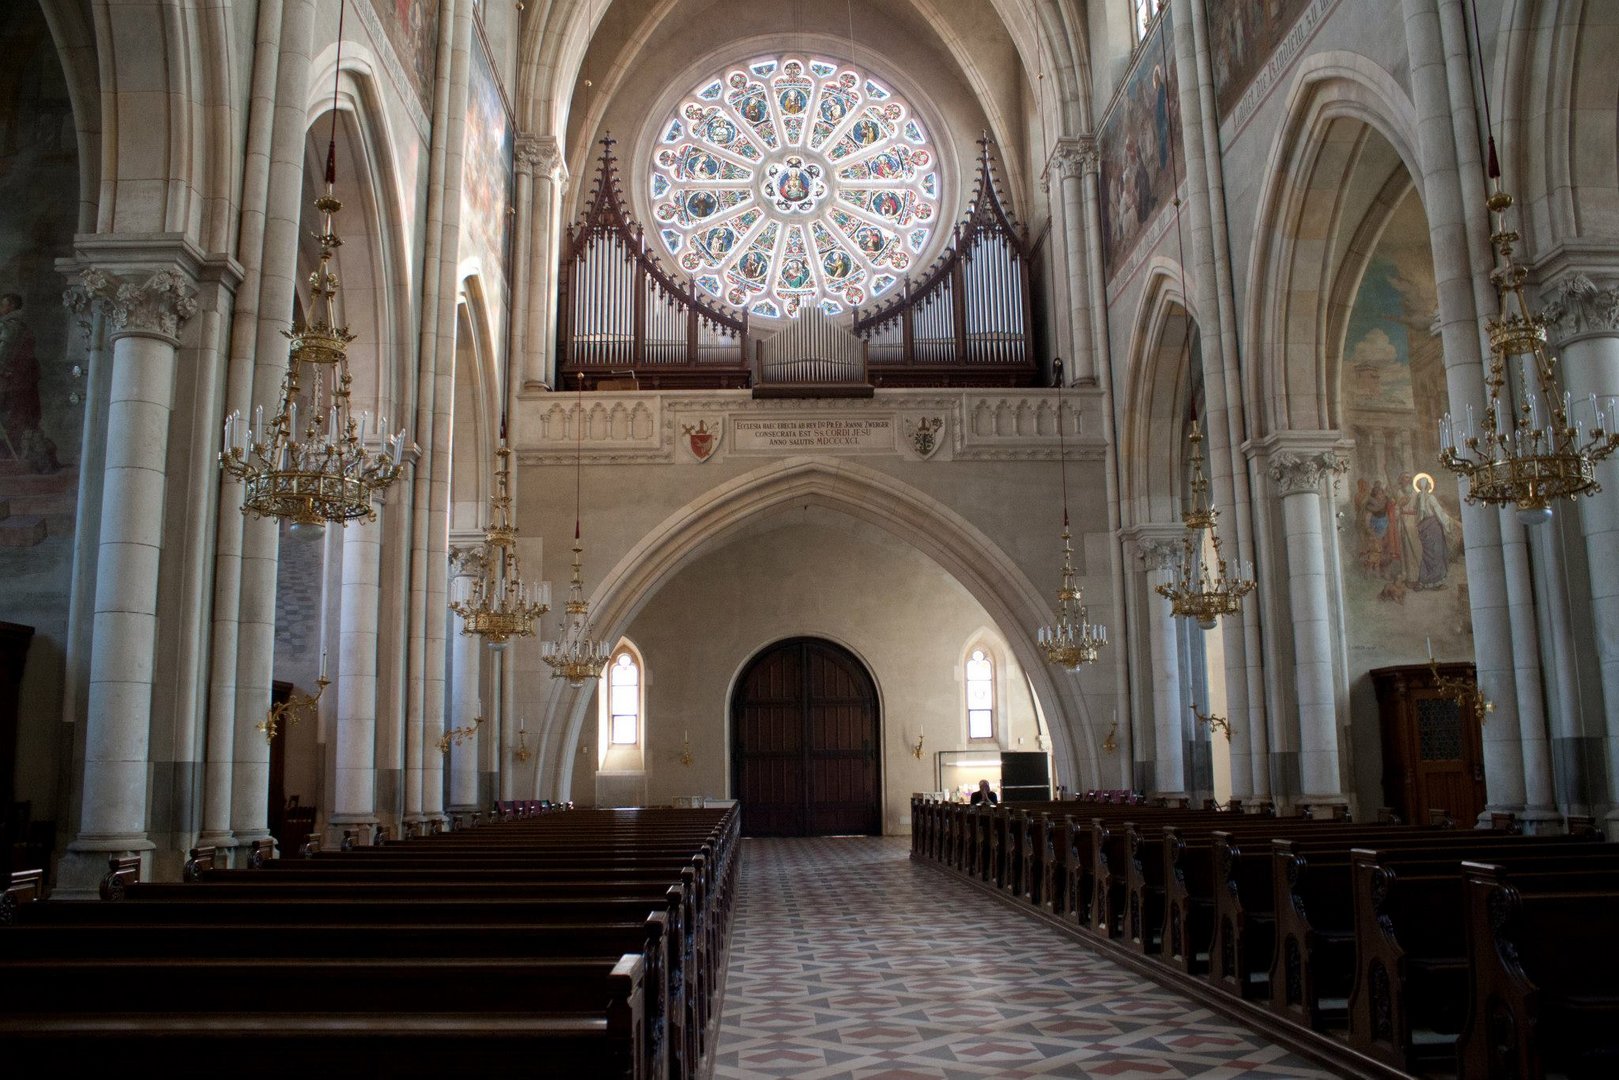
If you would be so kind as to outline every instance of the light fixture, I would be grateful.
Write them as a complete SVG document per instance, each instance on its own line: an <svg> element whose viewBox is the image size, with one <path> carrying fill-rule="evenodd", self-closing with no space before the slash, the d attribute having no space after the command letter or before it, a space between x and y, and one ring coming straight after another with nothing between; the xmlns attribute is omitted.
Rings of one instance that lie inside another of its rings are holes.
<svg viewBox="0 0 1619 1080"><path fill-rule="evenodd" d="M517 544L518 530L512 519L510 484L509 451L503 431L496 454L495 488L490 497L490 518L486 531L481 573L460 588L461 592L451 602L449 607L463 618L463 634L481 636L490 649L505 649L513 638L533 636L537 619L550 610L550 586L548 582L529 583L522 580Z"/></svg>
<svg viewBox="0 0 1619 1080"><path fill-rule="evenodd" d="M1053 363L1057 389L1057 419L1063 514L1061 583L1057 596L1055 624L1040 627L1037 634L1039 646L1049 662L1073 671L1098 659L1099 649L1107 643L1106 627L1089 622L1081 590L1075 586L1072 562L1071 534L1067 501L1065 439L1062 403L1063 368L1060 358Z"/></svg>
<svg viewBox="0 0 1619 1080"><path fill-rule="evenodd" d="M291 695L283 702L272 703L264 720L255 725L256 730L264 734L267 743L272 743L280 732L283 720L289 728L308 716L313 718L325 689L331 684L327 674L327 656L323 648L319 674L316 681L316 691L311 695Z"/></svg>
<svg viewBox="0 0 1619 1080"><path fill-rule="evenodd" d="M1530 308L1523 287L1529 271L1512 257L1519 234L1507 227L1505 215L1514 200L1501 187L1501 172L1491 126L1487 79L1481 79L1487 141L1486 174L1493 190L1485 203L1494 217L1492 243L1500 262L1489 274L1498 294L1499 317L1485 320L1491 355L1486 384L1489 396L1482 419L1475 417L1471 404L1458 418L1446 413L1439 426L1441 464L1466 480L1465 497L1469 503L1516 507L1519 521L1529 526L1550 520L1553 500L1600 492L1594 467L1619 449L1619 433L1612 430L1619 412L1619 398L1592 395L1575 403L1559 386L1555 359L1548 348L1545 318ZM1590 417L1570 421L1576 405L1589 407ZM1508 357L1520 357L1515 379L1508 374ZM1477 46L1477 5L1472 11Z"/></svg>
<svg viewBox="0 0 1619 1080"><path fill-rule="evenodd" d="M513 749L513 757L520 763L525 763L534 754L526 745L526 731L520 720L518 745Z"/></svg>
<svg viewBox="0 0 1619 1080"><path fill-rule="evenodd" d="M1211 733L1218 731L1222 732L1229 743L1231 737L1231 729L1227 718L1212 713L1204 714L1199 711L1196 704L1192 703L1190 707L1196 722L1207 726Z"/></svg>
<svg viewBox="0 0 1619 1080"><path fill-rule="evenodd" d="M1255 588L1251 565L1240 563L1232 574L1223 556L1217 531L1218 512L1209 502L1201 449L1202 435L1198 424L1194 419L1189 433L1192 500L1182 520L1187 527L1180 564L1171 569L1169 580L1155 586L1155 591L1170 601L1175 615L1194 619L1203 630L1213 629L1221 616L1240 612L1242 597ZM1204 558L1204 533L1212 550L1212 558Z"/></svg>
<svg viewBox="0 0 1619 1080"><path fill-rule="evenodd" d="M482 715L477 715L473 720L471 724L446 730L436 744L441 752L447 755L451 747L459 745L473 738L484 721Z"/></svg>
<svg viewBox="0 0 1619 1080"><path fill-rule="evenodd" d="M278 404L267 422L263 404L254 408L251 422L237 410L225 418L220 463L224 472L244 485L242 512L289 521L292 535L309 539L322 535L326 524L376 518L373 499L400 475L407 440L404 429L389 435L387 418L379 418L375 430L383 442L375 452L365 446L372 422L368 412L355 419L350 410L351 378L345 347L355 336L336 322L337 277L330 268L335 249L341 245L332 221L342 204L334 197L337 88L334 84L332 123L325 174L326 192L314 204L322 216L319 263L310 278L312 321L295 323L284 333L291 343ZM311 368L302 429L299 423L300 399L305 390L300 368ZM344 5L339 9L337 81L340 77Z"/></svg>
<svg viewBox="0 0 1619 1080"><path fill-rule="evenodd" d="M1507 227L1504 216L1513 198L1501 190L1492 139L1491 176L1495 189L1486 203L1496 220L1492 240L1501 264L1490 274L1499 294L1499 317L1486 320L1491 356L1487 378L1488 399L1482 418L1476 417L1471 404L1459 418L1447 412L1440 423L1440 460L1445 467L1466 480L1465 497L1469 503L1516 507L1518 519L1528 526L1551 519L1553 500L1598 493L1595 466L1619 448L1619 433L1612 430L1619 411L1619 398L1592 396L1577 402L1559 388L1555 359L1547 344L1546 319L1530 307L1523 290L1528 271L1512 257L1518 234ZM1588 407L1589 416L1570 421L1577 405ZM1514 378L1509 372L1509 357L1520 357Z"/></svg>
<svg viewBox="0 0 1619 1080"><path fill-rule="evenodd" d="M585 600L582 581L582 531L580 525L582 490L582 433L586 417L583 399L583 373L580 373L578 412L576 418L576 522L569 597L564 606L565 617L560 638L542 643L542 660L552 668L552 677L566 679L569 686L578 689L600 676L610 658L611 646L590 636L589 603Z"/></svg>

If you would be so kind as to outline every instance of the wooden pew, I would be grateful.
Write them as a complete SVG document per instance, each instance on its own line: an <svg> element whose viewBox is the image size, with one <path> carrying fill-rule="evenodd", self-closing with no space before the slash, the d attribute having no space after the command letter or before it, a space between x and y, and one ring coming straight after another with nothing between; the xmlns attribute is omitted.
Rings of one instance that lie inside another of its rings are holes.
<svg viewBox="0 0 1619 1080"><path fill-rule="evenodd" d="M1468 1018L1458 1039L1458 1064L1464 1075L1534 1079L1561 1074L1576 1079L1613 1076L1619 1052L1619 938L1609 931L1619 910L1619 875L1584 872L1546 873L1509 871L1500 866L1469 862L1464 867L1466 918L1474 980Z"/></svg>
<svg viewBox="0 0 1619 1080"><path fill-rule="evenodd" d="M1364 1054L1404 1071L1451 1064L1470 998L1470 973L1476 965L1469 959L1465 913L1465 883L1460 852L1356 850L1351 858L1357 950L1355 983L1350 996L1349 1044ZM1497 849L1488 856L1493 864L1512 874L1609 875L1619 868L1619 844L1592 843L1524 844L1518 849Z"/></svg>

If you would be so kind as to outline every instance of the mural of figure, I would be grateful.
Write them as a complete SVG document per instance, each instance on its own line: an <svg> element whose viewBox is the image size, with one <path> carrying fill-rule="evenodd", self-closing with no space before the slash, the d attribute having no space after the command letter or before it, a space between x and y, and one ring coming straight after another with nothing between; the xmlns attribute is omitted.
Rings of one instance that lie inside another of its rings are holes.
<svg viewBox="0 0 1619 1080"><path fill-rule="evenodd" d="M1422 547L1418 525L1418 494L1413 485L1413 476L1409 473L1402 473L1394 489L1396 493L1400 571L1400 577L1408 588L1420 588L1419 576L1422 559Z"/></svg>
<svg viewBox="0 0 1619 1080"><path fill-rule="evenodd" d="M1433 478L1425 474L1419 474L1414 481L1414 499L1418 535L1421 553L1416 587L1424 589L1444 589L1449 570L1449 538L1455 534L1454 522L1435 494Z"/></svg>
<svg viewBox="0 0 1619 1080"><path fill-rule="evenodd" d="M1394 560L1394 555L1398 550L1397 542L1391 533L1391 528L1394 505L1381 481L1374 481L1360 504L1360 517L1363 542L1360 556L1361 566L1371 574L1381 576ZM1395 541L1391 553L1391 540Z"/></svg>
<svg viewBox="0 0 1619 1080"><path fill-rule="evenodd" d="M59 467L55 445L41 430L40 370L36 354L34 335L21 313L24 297L14 292L0 295L0 434L11 457L24 463L35 473L51 473Z"/></svg>

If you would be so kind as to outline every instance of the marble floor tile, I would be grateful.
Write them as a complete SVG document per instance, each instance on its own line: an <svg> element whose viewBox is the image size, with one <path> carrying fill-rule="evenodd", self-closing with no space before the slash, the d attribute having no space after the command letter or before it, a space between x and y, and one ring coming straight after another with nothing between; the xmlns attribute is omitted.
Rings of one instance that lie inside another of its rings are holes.
<svg viewBox="0 0 1619 1080"><path fill-rule="evenodd" d="M1328 1078L1332 1076L1249 1030L1089 951L1051 928L980 895L971 887L909 860L909 838L745 839L715 1073L719 1080L781 1077L796 1080L954 1080L960 1078L1108 1077L1118 1080L1228 1080L1232 1078Z"/></svg>

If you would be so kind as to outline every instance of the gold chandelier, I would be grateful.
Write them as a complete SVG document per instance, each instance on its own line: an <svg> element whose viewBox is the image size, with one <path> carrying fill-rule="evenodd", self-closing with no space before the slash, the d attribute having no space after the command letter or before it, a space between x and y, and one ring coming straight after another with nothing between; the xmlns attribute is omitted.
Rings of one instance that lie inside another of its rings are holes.
<svg viewBox="0 0 1619 1080"><path fill-rule="evenodd" d="M381 418L374 429L383 442L376 452L365 448L372 418L364 411L356 421L350 410L351 378L345 349L355 336L336 322L337 278L330 267L334 252L342 243L333 226L333 217L343 206L334 196L335 164L336 88L325 178L327 191L313 203L322 216L319 263L310 277L312 321L283 332L291 344L278 404L267 423L263 404L254 409L251 423L237 410L226 417L220 464L226 474L244 485L243 513L287 520L295 536L318 537L328 522L342 525L357 519L375 520L373 496L390 486L401 472L406 440L404 429L389 435L387 417ZM304 388L299 369L312 369L302 429L299 422L300 396ZM339 28L339 71L342 28L341 10Z"/></svg>
<svg viewBox="0 0 1619 1080"><path fill-rule="evenodd" d="M1512 257L1519 234L1506 226L1505 213L1512 204L1511 196L1500 190L1499 175L1492 175L1496 187L1486 203L1496 220L1492 240L1501 264L1490 274L1499 294L1500 317L1486 320L1491 356L1486 384L1490 395L1480 422L1470 406L1459 418L1446 413L1440 425L1441 464L1466 480L1466 501L1500 506L1515 505L1519 520L1526 525L1543 523L1552 517L1552 500L1600 492L1594 467L1619 448L1619 432L1612 431L1619 399L1590 397L1577 403L1559 389L1555 360L1547 345L1546 318L1531 309L1523 292L1528 271ZM1508 357L1520 357L1513 388L1509 388ZM1590 416L1570 422L1576 404L1589 406ZM1492 173L1498 174L1491 143Z"/></svg>
<svg viewBox="0 0 1619 1080"><path fill-rule="evenodd" d="M1050 663L1072 670L1097 661L1100 648L1108 643L1106 627L1089 622L1081 590L1075 586L1066 485L1066 462L1062 404L1063 367L1060 358L1054 361L1054 372L1057 384L1057 419L1063 512L1061 584L1057 594L1056 621L1037 630L1038 645Z"/></svg>
<svg viewBox="0 0 1619 1080"><path fill-rule="evenodd" d="M582 581L582 545L580 521L582 490L582 436L585 419L583 399L583 376L581 372L578 411L576 419L576 522L569 597L564 606L565 618L559 639L542 642L542 660L552 668L552 677L566 679L570 687L579 688L600 676L610 658L611 648L607 643L593 639L590 634L589 603L585 600Z"/></svg>
<svg viewBox="0 0 1619 1080"><path fill-rule="evenodd" d="M1498 294L1499 318L1485 320L1491 355L1486 383L1489 398L1480 422L1470 405L1461 417L1446 413L1440 424L1440 460L1445 467L1467 481L1465 497L1469 503L1516 507L1519 521L1526 525L1542 524L1552 518L1552 500L1600 492L1594 467L1619 449L1619 433L1612 430L1619 407L1619 398L1590 396L1576 404L1589 407L1590 417L1570 422L1576 403L1559 388L1555 360L1547 346L1546 319L1530 308L1523 290L1529 272L1512 257L1519 234L1507 227L1505 214L1514 201L1502 188L1481 44L1477 34L1476 0L1472 6L1474 55L1479 68L1484 127L1487 136L1486 177L1492 191L1485 204L1494 218L1491 240L1500 263L1489 274ZM1508 357L1520 356L1513 387L1509 388Z"/></svg>
<svg viewBox="0 0 1619 1080"><path fill-rule="evenodd" d="M528 583L522 579L517 543L518 530L512 520L509 465L510 451L503 436L496 452L495 489L490 498L490 520L486 529L481 571L449 605L463 620L463 634L480 636L491 649L500 650L508 646L512 638L533 636L537 619L550 610L550 586L548 582Z"/></svg>
<svg viewBox="0 0 1619 1080"><path fill-rule="evenodd" d="M1222 553L1216 525L1218 514L1207 497L1208 482L1203 471L1202 436L1198 423L1194 420L1189 434L1192 501L1183 518L1188 531L1182 542L1182 554L1179 566L1172 568L1169 580L1155 586L1155 591L1170 601L1174 615L1194 619L1203 630L1214 629L1220 616L1238 614L1243 597L1255 588L1251 565L1240 563L1232 574ZM1204 558L1204 533L1212 550L1212 558Z"/></svg>

